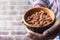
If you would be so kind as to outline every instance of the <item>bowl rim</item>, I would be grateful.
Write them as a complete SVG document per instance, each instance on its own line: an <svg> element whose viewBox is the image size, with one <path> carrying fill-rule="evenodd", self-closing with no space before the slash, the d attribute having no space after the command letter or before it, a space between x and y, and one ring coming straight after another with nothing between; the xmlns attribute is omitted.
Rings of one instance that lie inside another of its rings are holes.
<svg viewBox="0 0 60 40"><path fill-rule="evenodd" d="M53 13L54 17L54 20L51 22L43 26L43 27L47 26L51 24L56 20L56 16L53 11L47 8L43 7L34 7L32 8L31 8L27 10L24 12L23 21L25 25L30 27L37 28L42 28L40 27L36 27L32 25L31 25L25 21L25 16L27 12L33 9L38 8L44 8L49 10Z"/></svg>

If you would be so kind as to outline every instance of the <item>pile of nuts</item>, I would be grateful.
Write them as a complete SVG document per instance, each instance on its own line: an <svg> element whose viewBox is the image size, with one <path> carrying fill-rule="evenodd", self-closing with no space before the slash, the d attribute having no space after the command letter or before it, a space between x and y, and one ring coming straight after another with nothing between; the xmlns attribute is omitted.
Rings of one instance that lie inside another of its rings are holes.
<svg viewBox="0 0 60 40"><path fill-rule="evenodd" d="M37 27L45 26L44 25L49 23L53 20L52 19L47 13L43 13L45 12L41 10L42 11L36 12L35 12L30 16L27 17L26 21L27 23Z"/></svg>

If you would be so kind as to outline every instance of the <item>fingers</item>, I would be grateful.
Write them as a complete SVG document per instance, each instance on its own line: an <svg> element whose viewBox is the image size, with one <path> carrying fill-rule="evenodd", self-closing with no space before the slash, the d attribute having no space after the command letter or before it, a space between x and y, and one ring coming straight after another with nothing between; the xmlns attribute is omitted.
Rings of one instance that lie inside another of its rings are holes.
<svg viewBox="0 0 60 40"><path fill-rule="evenodd" d="M43 34L39 34L34 32L30 30L28 30L27 37L28 35L31 39L38 40L43 40L44 39L45 40L45 38L49 39L53 39L54 38L60 33L60 19L58 19L58 21L57 19L55 23L51 28L47 29L44 33L43 31Z"/></svg>
<svg viewBox="0 0 60 40"><path fill-rule="evenodd" d="M29 30L29 33L28 31L27 36L31 38L31 39L38 40L43 40L43 37L45 37L41 34L33 32Z"/></svg>
<svg viewBox="0 0 60 40"><path fill-rule="evenodd" d="M41 36L42 36L42 34L36 33L28 29L27 30L27 34L33 35L36 36L34 35Z"/></svg>
<svg viewBox="0 0 60 40"><path fill-rule="evenodd" d="M55 36L58 34L59 34L60 28L60 19L57 19L54 25L50 28L46 30L43 34L43 35L48 36L50 35Z"/></svg>

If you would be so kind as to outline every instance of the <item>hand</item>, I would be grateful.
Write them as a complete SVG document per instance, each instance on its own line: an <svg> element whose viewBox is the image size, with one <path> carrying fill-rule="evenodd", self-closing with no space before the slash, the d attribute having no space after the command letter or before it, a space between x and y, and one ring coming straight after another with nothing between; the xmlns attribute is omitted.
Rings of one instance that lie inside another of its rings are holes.
<svg viewBox="0 0 60 40"><path fill-rule="evenodd" d="M41 34L33 32L30 30L28 31L27 36L34 40L44 40L53 39L58 35L60 34L60 19L57 19L53 26L48 29Z"/></svg>

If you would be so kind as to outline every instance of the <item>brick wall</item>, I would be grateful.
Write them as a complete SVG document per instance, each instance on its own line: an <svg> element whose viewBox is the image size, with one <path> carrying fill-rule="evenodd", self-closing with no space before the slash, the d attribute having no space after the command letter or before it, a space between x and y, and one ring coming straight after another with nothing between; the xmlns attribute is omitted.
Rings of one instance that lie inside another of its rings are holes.
<svg viewBox="0 0 60 40"><path fill-rule="evenodd" d="M25 10L27 10L27 9L32 7L32 6L28 4L28 0L0 0L0 40L32 40L30 39L29 38L25 36L26 32L26 27L25 27L23 23L22 25L22 18ZM59 0L59 2L60 2L60 1ZM60 5L60 4L59 3L59 5ZM59 7L59 9L60 9L60 8Z"/></svg>
<svg viewBox="0 0 60 40"><path fill-rule="evenodd" d="M25 10L31 7L32 7L32 6L28 4L28 0L0 0L0 40L28 40L26 39L25 38L26 31L26 27L25 27L23 23L22 25L22 18Z"/></svg>

